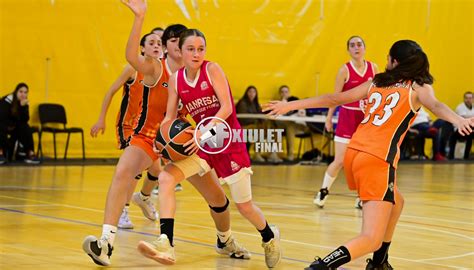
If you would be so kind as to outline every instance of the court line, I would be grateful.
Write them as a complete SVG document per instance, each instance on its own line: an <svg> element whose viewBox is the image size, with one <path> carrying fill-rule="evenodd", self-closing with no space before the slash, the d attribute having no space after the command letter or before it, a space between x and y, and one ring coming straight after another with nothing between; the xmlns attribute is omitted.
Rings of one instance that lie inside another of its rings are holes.
<svg viewBox="0 0 474 270"><path fill-rule="evenodd" d="M101 227L101 225L85 222L62 218L31 213L12 209L0 208L0 210L3 210L21 213L42 217L59 220L70 221L68 222L83 224L92 226ZM415 260L400 257L390 256L392 258L400 260L424 264L448 267L456 269L466 269L458 266L439 264L429 262L424 260L443 259L441 258L434 258ZM336 247L332 247L302 242L284 239L281 239L281 242L285 242L297 244L322 248L331 250ZM73 208L83 210L103 213L103 210L100 210L92 208L88 208L64 204L55 204L58 206ZM474 239L468 236L447 231L427 228L424 229L453 235L471 240ZM46 201L22 198L0 195L0 197L28 201L33 201L47 203L51 203ZM214 230L214 227L186 223L176 222L178 224ZM213 245L182 239L176 238L180 241L203 246L214 247ZM148 236L155 236L157 235L144 232L125 230L120 230L126 232L140 234ZM305 263L309 263L311 262L292 258L282 257L287 260ZM233 231L234 233L249 236L258 237L257 235L248 233ZM410 225L398 224L399 226L408 227L419 229L418 227ZM264 253L251 252L254 254L264 256ZM353 221L348 218L344 220ZM421 225L425 225L429 226L429 224L419 224ZM134 217L142 217L140 216L131 216ZM470 256L466 252L466 256ZM285 214L281 214L283 217Z"/></svg>
<svg viewBox="0 0 474 270"><path fill-rule="evenodd" d="M38 217L48 219L70 223L80 224L85 225L96 227L102 227L102 225L93 223L64 218L39 214L35 213L26 212L21 210L11 209L0 207L0 210L10 212ZM178 238L174 238L175 241L178 241L191 244L207 247L214 249L214 245L199 242L195 241ZM151 233L140 231L134 230L134 231L122 229L118 229L121 231L126 233L143 235L146 236L155 237L158 235ZM284 257L281 258L290 261L304 263L309 264L312 262L303 260L282 256ZM263 253L255 252L251 252L252 254L257 255L264 257L265 256Z"/></svg>
<svg viewBox="0 0 474 270"><path fill-rule="evenodd" d="M427 259L423 259L417 260L420 262L433 261L438 260L453 259L458 258L465 257L469 256L474 255L474 252L469 252L471 253L468 253L456 255L444 257L435 258Z"/></svg>
<svg viewBox="0 0 474 270"><path fill-rule="evenodd" d="M472 222L468 222L458 221L447 219L434 218L428 217L424 217L413 215L405 215L403 213L401 217L414 218L430 220L440 221L454 223L470 225L474 225L474 223Z"/></svg>
<svg viewBox="0 0 474 270"><path fill-rule="evenodd" d="M25 207L49 207L58 206L55 204L27 204L25 205L18 204L14 205L0 205L0 207L6 208L8 207L12 208Z"/></svg>

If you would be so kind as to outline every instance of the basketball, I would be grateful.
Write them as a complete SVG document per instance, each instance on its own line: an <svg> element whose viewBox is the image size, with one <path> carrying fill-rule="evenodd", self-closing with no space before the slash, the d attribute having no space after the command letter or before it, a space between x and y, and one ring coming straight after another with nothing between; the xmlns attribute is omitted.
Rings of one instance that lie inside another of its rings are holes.
<svg viewBox="0 0 474 270"><path fill-rule="evenodd" d="M186 121L182 119L175 119L164 123L162 123L158 131L155 141L156 148L160 151L164 158L168 159L172 161L176 161L184 159L189 156L185 151L184 144L188 141L193 138L192 134L185 132L187 130L192 129L191 124Z"/></svg>

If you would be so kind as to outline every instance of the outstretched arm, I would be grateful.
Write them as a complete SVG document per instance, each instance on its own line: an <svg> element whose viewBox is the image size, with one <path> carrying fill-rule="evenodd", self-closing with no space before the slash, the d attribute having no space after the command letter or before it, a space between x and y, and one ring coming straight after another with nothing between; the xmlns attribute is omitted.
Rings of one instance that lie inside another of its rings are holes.
<svg viewBox="0 0 474 270"><path fill-rule="evenodd" d="M344 104L352 102L357 101L367 96L368 90L370 86L371 82L366 82L348 91L337 93L332 94L328 94L316 97L293 101L289 102L279 101L272 101L264 105L263 111L268 113L270 115L281 115L293 110L308 108L333 107Z"/></svg>
<svg viewBox="0 0 474 270"><path fill-rule="evenodd" d="M432 112L438 117L442 119L450 122L458 128L458 132L463 135L467 135L471 133L474 126L474 118L464 118L460 116L453 111L446 105L442 102L438 101L434 94L434 91L431 85L425 84L422 86L415 86L415 90L417 95L417 102L421 103L424 106Z"/></svg>
<svg viewBox="0 0 474 270"><path fill-rule="evenodd" d="M110 87L103 99L101 110L99 117L96 123L91 127L90 134L92 137L96 137L100 131L102 135L105 131L106 125L105 123L106 115L112 99L115 94L128 79L132 77L135 71L130 65L126 65L126 66L118 78L114 82Z"/></svg>
<svg viewBox="0 0 474 270"><path fill-rule="evenodd" d="M147 7L146 0L122 0L123 3L130 8L130 10L135 14L134 20L126 48L126 59L135 70L146 75L154 75L155 67L152 59L146 58L138 53L139 51L140 35L142 28Z"/></svg>

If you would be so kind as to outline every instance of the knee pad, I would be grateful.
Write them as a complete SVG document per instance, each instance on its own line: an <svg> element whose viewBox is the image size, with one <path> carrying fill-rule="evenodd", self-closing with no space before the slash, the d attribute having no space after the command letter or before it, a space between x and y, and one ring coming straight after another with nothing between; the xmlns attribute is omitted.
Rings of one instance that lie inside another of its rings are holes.
<svg viewBox="0 0 474 270"><path fill-rule="evenodd" d="M251 182L251 177L252 171L248 168L243 168L237 173L225 179L225 181L228 185L234 202L237 203L244 203L249 201L252 199Z"/></svg>
<svg viewBox="0 0 474 270"><path fill-rule="evenodd" d="M147 172L147 176L150 181L154 181L158 180L158 177L156 176L151 175L150 172Z"/></svg>
<svg viewBox="0 0 474 270"><path fill-rule="evenodd" d="M210 205L208 206L216 213L220 213L224 212L228 208L229 202L228 198L226 196L226 204L224 206L220 207L214 207Z"/></svg>

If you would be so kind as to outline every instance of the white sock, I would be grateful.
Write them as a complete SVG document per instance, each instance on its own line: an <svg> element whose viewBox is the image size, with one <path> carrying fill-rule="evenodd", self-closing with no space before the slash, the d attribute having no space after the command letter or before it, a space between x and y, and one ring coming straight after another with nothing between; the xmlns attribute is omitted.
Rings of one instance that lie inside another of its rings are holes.
<svg viewBox="0 0 474 270"><path fill-rule="evenodd" d="M140 192L139 195L140 195L140 199L144 201L147 201L150 197L151 196L146 196L141 193L143 192Z"/></svg>
<svg viewBox="0 0 474 270"><path fill-rule="evenodd" d="M115 238L116 233L117 231L117 227L112 225L107 224L103 224L103 227L101 239L106 239L111 246L113 246Z"/></svg>
<svg viewBox="0 0 474 270"><path fill-rule="evenodd" d="M232 234L231 229L230 228L227 232L223 232L217 231L217 235L221 243L226 243L228 241Z"/></svg>
<svg viewBox="0 0 474 270"><path fill-rule="evenodd" d="M322 189L323 188L327 188L329 190L337 177L338 176L334 177L330 176L326 171L323 181Z"/></svg>
<svg viewBox="0 0 474 270"><path fill-rule="evenodd" d="M129 205L125 205L124 208L124 210L128 212L129 208Z"/></svg>

